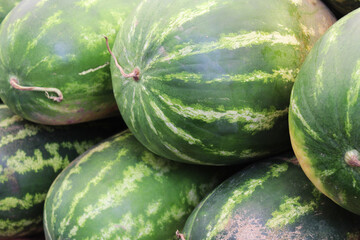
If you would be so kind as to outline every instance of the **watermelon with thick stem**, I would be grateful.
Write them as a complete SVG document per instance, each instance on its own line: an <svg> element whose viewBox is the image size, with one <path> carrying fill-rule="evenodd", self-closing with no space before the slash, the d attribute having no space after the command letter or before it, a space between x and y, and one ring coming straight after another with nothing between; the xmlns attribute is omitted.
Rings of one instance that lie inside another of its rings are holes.
<svg viewBox="0 0 360 240"><path fill-rule="evenodd" d="M174 239L174 234L178 227L183 225L187 217L202 198L234 171L228 168L191 165L168 160L155 155L142 146L128 130L108 139L91 149L71 163L57 178L52 185L46 198L44 210L44 226L46 239L84 239L93 240L134 239L143 240L147 239L160 240Z"/></svg>
<svg viewBox="0 0 360 240"><path fill-rule="evenodd" d="M119 64L128 75L124 77L113 59L111 63L112 80L115 96L121 113L129 128L140 142L153 152L166 158L187 163L217 165L234 164L255 159L280 152L290 148L287 119L290 94L293 83L303 59L316 41L336 19L320 1L308 0L229 0L198 1L186 0L154 0L141 2L118 34L112 50Z"/></svg>
<svg viewBox="0 0 360 240"><path fill-rule="evenodd" d="M119 118L112 118L68 126L48 126L36 124L23 119L19 116L13 114L3 103L0 106L0 239L11 239L23 237L37 233L42 231L42 221L43 207L47 191L53 181L60 172L64 168L73 160L88 149L102 140L119 132L125 128L125 124L119 125Z"/></svg>
<svg viewBox="0 0 360 240"><path fill-rule="evenodd" d="M0 96L3 101L12 111L28 120L42 124L59 125L71 124L103 118L119 114L113 94L109 66L109 56L104 42L103 35L109 36L113 41L126 16L136 5L138 1L114 0L24 0L18 4L1 24L0 35Z"/></svg>
<svg viewBox="0 0 360 240"><path fill-rule="evenodd" d="M359 158L360 146L360 103L359 99L360 81L360 8L344 17L331 27L327 33L319 40L308 56L302 67L294 86L291 98L289 116L289 126L292 145L295 153L305 173L318 189L341 206L355 213L360 214L360 162Z"/></svg>
<svg viewBox="0 0 360 240"><path fill-rule="evenodd" d="M338 206L318 191L315 187L307 178L301 168L293 163L294 159L289 156L276 157L263 162L256 163L240 171L225 181L208 195L202 201L195 209L187 220L182 235L185 240L213 240L217 239L226 240L281 239L285 240L296 239L316 240L325 239L343 239L351 240L360 239L360 233L359 229L360 217Z"/></svg>

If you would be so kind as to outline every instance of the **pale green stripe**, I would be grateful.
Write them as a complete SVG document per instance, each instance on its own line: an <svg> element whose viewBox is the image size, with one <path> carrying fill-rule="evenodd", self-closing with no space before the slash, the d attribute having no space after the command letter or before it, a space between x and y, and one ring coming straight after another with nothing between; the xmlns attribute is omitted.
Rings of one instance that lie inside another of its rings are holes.
<svg viewBox="0 0 360 240"><path fill-rule="evenodd" d="M92 148L82 157L80 161L79 161L73 166L72 166L70 170L64 178L61 184L57 190L53 200L52 203L51 210L52 208L51 219L51 223L52 229L54 229L57 219L55 215L55 213L60 206L61 206L63 197L66 191L71 189L73 184L71 180L70 181L71 176L75 174L79 174L81 171L81 165L86 162L90 160L93 155L99 152L103 151L111 146L111 142L107 141L106 141ZM121 135L117 135L119 136L114 139L114 142L117 142L122 141L132 135L128 132ZM53 188L51 187L48 193L49 197L52 194Z"/></svg>
<svg viewBox="0 0 360 240"><path fill-rule="evenodd" d="M360 61L359 59L354 70L351 76L350 88L347 93L347 114L346 118L345 127L346 132L349 137L351 136L352 127L351 118L351 111L350 113L351 108L355 106L356 105L358 101L358 97L360 90Z"/></svg>
<svg viewBox="0 0 360 240"><path fill-rule="evenodd" d="M85 9L86 12L87 10L88 12L89 8L96 6L96 4L100 1L98 0L81 0L76 2L75 1L75 5L79 6Z"/></svg>
<svg viewBox="0 0 360 240"><path fill-rule="evenodd" d="M166 25L160 22L155 22L152 27L145 39L151 40L157 44L161 44L168 35L179 28L179 27L188 22L207 13L220 2L212 0L213 1L207 1L189 9L186 9L180 12L175 16L174 15ZM150 45L147 41L144 47L144 51ZM163 32L158 32L160 28ZM161 28L165 26L164 30Z"/></svg>
<svg viewBox="0 0 360 240"><path fill-rule="evenodd" d="M0 104L0 109L8 109L7 105L3 104Z"/></svg>
<svg viewBox="0 0 360 240"><path fill-rule="evenodd" d="M135 105L137 99L136 98L136 92L137 88L134 88L133 90L132 97L132 101L130 109L130 121L132 126L136 126L135 115L134 109L136 105L136 103ZM135 130L136 132L136 129Z"/></svg>
<svg viewBox="0 0 360 240"><path fill-rule="evenodd" d="M314 93L313 97L314 97L315 102L318 102L318 98L317 98L321 93L324 89L323 80L323 70L324 72L323 62L317 69L315 74Z"/></svg>
<svg viewBox="0 0 360 240"><path fill-rule="evenodd" d="M26 75L30 74L33 70L44 64L46 64L48 69L51 69L54 63L59 60L54 56L46 56L39 61L38 62L27 66Z"/></svg>
<svg viewBox="0 0 360 240"><path fill-rule="evenodd" d="M36 7L41 7L49 0L40 0L36 5Z"/></svg>
<svg viewBox="0 0 360 240"><path fill-rule="evenodd" d="M16 52L14 48L15 38L18 34L18 32L21 32L23 23L30 19L28 18L34 14L30 11L28 11L25 16L20 17L22 18L17 18L14 22L9 24L7 30L6 28L7 32L8 41L11 45L11 48L13 52ZM4 59L2 52L1 50L0 52L1 56L1 60L3 63L7 63L8 61L8 59Z"/></svg>
<svg viewBox="0 0 360 240"><path fill-rule="evenodd" d="M218 50L224 49L233 50L246 47L251 47L255 45L269 44L273 45L278 44L293 46L298 46L302 43L299 42L294 34L282 34L278 32L273 32L254 31L250 32L233 33L221 36L218 41L208 42L204 42L197 44L187 44L175 52L171 53L164 57L158 59L154 58L154 61L150 62L145 69L149 68L154 64L158 62L167 62L171 60L178 60L187 57L200 54L209 53Z"/></svg>
<svg viewBox="0 0 360 240"><path fill-rule="evenodd" d="M203 146L203 144L200 139L198 139L194 138L191 134L188 133L184 130L175 126L165 115L161 110L156 104L154 101L150 101L150 105L151 105L157 117L164 122L167 127L175 134L180 137L185 141L192 145L193 144L198 144L202 146Z"/></svg>
<svg viewBox="0 0 360 240"><path fill-rule="evenodd" d="M143 81L170 81L179 80L183 81L187 83L188 82L200 84L211 84L218 83L239 82L244 83L249 82L253 82L270 83L275 81L279 81L278 78L280 78L285 82L289 82L293 83L300 69L279 68L281 69L274 69L272 73L265 72L260 70L257 70L253 72L245 74L238 74L234 75L226 74L220 77L210 80L204 80L202 74L198 74L194 73L184 72L167 74L163 76L159 77L145 76Z"/></svg>
<svg viewBox="0 0 360 240"><path fill-rule="evenodd" d="M125 240L138 239L153 235L156 230L158 230L154 225L153 221L148 219L143 215L141 214L137 216L133 216L132 212L127 212L126 214L122 215L120 219L115 223L111 223L105 227L100 230L100 234L91 237L90 240L107 239L118 239ZM115 238L114 237L119 235L119 228L121 228L121 237Z"/></svg>
<svg viewBox="0 0 360 240"><path fill-rule="evenodd" d="M194 158L187 155L183 152L180 151L176 148L167 142L163 141L162 144L171 152L176 156L183 160L185 160L192 163L203 164L204 164L204 162L199 160L195 159Z"/></svg>
<svg viewBox="0 0 360 240"><path fill-rule="evenodd" d="M311 128L302 115L295 101L295 98L291 98L291 102L290 103L292 111L292 112L301 122L305 128L306 132L315 139L319 141L322 141L319 135L312 129Z"/></svg>
<svg viewBox="0 0 360 240"><path fill-rule="evenodd" d="M161 175L163 174L179 168L179 164L175 162L167 160L156 155L149 151L144 151L142 155L141 156L141 160L146 164L157 172L156 174L160 174Z"/></svg>
<svg viewBox="0 0 360 240"><path fill-rule="evenodd" d="M45 143L45 149L50 153L51 157L48 159L43 159L42 153L39 149L35 149L33 156L27 156L23 150L18 150L14 156L10 156L6 161L7 167L13 171L20 174L24 174L31 171L36 172L46 167L52 167L55 172L57 172L62 169L66 167L69 163L68 157L63 158L58 152L59 148L59 143Z"/></svg>
<svg viewBox="0 0 360 240"><path fill-rule="evenodd" d="M22 119L21 117L17 115L14 115L10 117L2 120L0 122L0 126L1 128L5 128L5 129L11 125L16 124L14 123L23 121L23 117Z"/></svg>
<svg viewBox="0 0 360 240"><path fill-rule="evenodd" d="M302 216L306 215L306 214L311 212L315 210L316 204L313 200L308 203L303 204L299 203L300 197L291 198L285 197L285 199L283 203L279 206L279 209L272 213L273 218L269 219L266 223L266 226L272 228L280 228L284 226L295 222L295 220Z"/></svg>
<svg viewBox="0 0 360 240"><path fill-rule="evenodd" d="M0 148L4 146L17 140L23 139L33 136L37 134L41 128L39 126L30 124L25 124L24 127L25 128L21 130L15 134L10 134L2 136L0 140Z"/></svg>
<svg viewBox="0 0 360 240"><path fill-rule="evenodd" d="M27 55L31 49L33 49L37 45L39 40L46 34L48 30L53 28L56 25L61 23L62 22L61 15L64 13L60 10L56 12L52 15L53 16L48 17L45 22L41 25L40 32L41 33L38 33L37 37L28 43L25 55Z"/></svg>
<svg viewBox="0 0 360 240"><path fill-rule="evenodd" d="M337 21L336 24L332 25L327 31L326 33L326 37L323 38L324 40L325 41L319 40L322 41L322 46L321 53L325 55L326 54L327 54L332 46L337 46L338 37L341 36L342 32L341 29L343 26L347 21Z"/></svg>
<svg viewBox="0 0 360 240"><path fill-rule="evenodd" d="M101 20L97 22L97 24L101 30L101 33L98 33L94 32L93 27L83 27L83 28L79 35L79 40L83 46L81 47L85 48L89 49L104 45L104 36L115 36L118 28L117 22L115 21L111 21ZM106 51L101 52L102 55L108 56L109 53Z"/></svg>
<svg viewBox="0 0 360 240"><path fill-rule="evenodd" d="M184 217L188 214L189 214L192 209L189 206L187 209L185 204L177 204L179 205L174 204L170 207L167 207L167 208L164 214L157 219L156 223L162 228L166 227L167 224L172 221L177 222L178 222Z"/></svg>
<svg viewBox="0 0 360 240"><path fill-rule="evenodd" d="M93 219L99 215L105 210L110 208L114 208L119 205L126 196L131 193L136 191L139 187L138 183L142 181L146 177L152 174L153 172L145 163L141 162L133 166L129 166L123 173L123 177L121 181L114 183L113 187L108 189L107 193L100 195L97 202L88 206L84 208L82 215L77 218L77 224L70 230L69 237L72 238L77 234L78 229L84 227L85 223L89 220Z"/></svg>
<svg viewBox="0 0 360 240"><path fill-rule="evenodd" d="M207 123L212 123L216 121L222 120L226 120L230 123L240 122L244 123L244 130L249 132L262 131L268 130L272 128L276 122L278 118L285 117L288 113L288 107L282 110L268 109L258 112L251 108L235 109L224 111L222 106L219 106L219 109L215 109L209 108L204 107L200 104L191 105L187 106L182 103L180 99L173 99L168 96L164 94L161 94L155 90L152 90L158 94L159 99L165 103L173 112L187 119L193 119L200 120ZM165 121L165 116L160 117ZM166 121L170 121L167 118Z"/></svg>
<svg viewBox="0 0 360 240"><path fill-rule="evenodd" d="M30 227L30 228L42 222L42 216L41 216L33 219L24 219L17 221L12 221L8 219L0 219L0 236L8 236L10 237L20 233L24 231L25 229Z"/></svg>
<svg viewBox="0 0 360 240"><path fill-rule="evenodd" d="M90 192L93 187L99 184L104 177L108 175L108 172L112 170L113 166L121 160L121 158L129 151L126 149L121 149L118 154L116 159L111 160L113 161L104 162L104 164L99 171L96 176L93 177L87 184L83 189L82 191L77 193L72 199L71 203L70 208L71 209L67 210L67 215L63 218L62 218L59 229L59 234L63 234L65 230L69 225L70 224L70 220L74 217L74 212L79 203L85 198L86 194Z"/></svg>
<svg viewBox="0 0 360 240"><path fill-rule="evenodd" d="M273 218L269 219L266 223L266 226L272 228L280 228L293 223L300 217L315 211L318 206L321 195L316 188L313 191L314 199L308 202L300 203L300 196L291 198L286 196L283 199L283 203L278 207L280 208L272 213Z"/></svg>
<svg viewBox="0 0 360 240"><path fill-rule="evenodd" d="M154 135L158 135L157 129L155 127L153 123L151 118L146 110L145 104L141 93L140 95L140 101L142 108L142 109L144 112L145 117L151 130L156 134Z"/></svg>
<svg viewBox="0 0 360 240"><path fill-rule="evenodd" d="M280 176L280 174L286 172L288 168L288 163L284 163L280 164L275 164L271 166L269 170L265 173L263 177L259 178L250 179L245 182L233 192L221 209L219 215L216 216L216 220L213 224L209 224L206 228L208 231L207 235L207 239L211 239L215 237L221 230L225 228L226 224L227 224L233 210L237 205L249 198L250 198L257 188L261 187L266 181L272 178L276 178Z"/></svg>
<svg viewBox="0 0 360 240"><path fill-rule="evenodd" d="M46 197L46 193L37 193L33 195L32 195L28 193L23 197L25 198L21 199L14 197L9 197L1 199L0 200L0 211L9 211L16 208L24 209L28 209L39 203L43 203Z"/></svg>

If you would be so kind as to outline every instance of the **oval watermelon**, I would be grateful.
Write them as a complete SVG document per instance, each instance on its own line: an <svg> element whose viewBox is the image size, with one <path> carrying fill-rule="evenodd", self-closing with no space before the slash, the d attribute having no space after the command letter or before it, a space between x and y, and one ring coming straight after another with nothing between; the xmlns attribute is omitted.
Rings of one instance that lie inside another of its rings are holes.
<svg viewBox="0 0 360 240"><path fill-rule="evenodd" d="M225 181L203 200L195 209L187 220L183 232L183 237L187 240L212 240L219 239L223 240L246 239L305 239L309 240L332 239L360 239L359 227L360 217L345 210L335 204L325 196L319 192L307 178L300 167L284 160L284 156L255 164L239 172Z"/></svg>
<svg viewBox="0 0 360 240"><path fill-rule="evenodd" d="M138 1L114 0L25 0L15 7L2 24L0 31L0 96L12 111L26 119L34 122L51 125L62 125L83 122L108 117L118 113L112 89L109 66L109 57L102 35L115 36L126 16L136 5ZM55 99L62 95L63 99L60 103L47 98L46 94Z"/></svg>
<svg viewBox="0 0 360 240"><path fill-rule="evenodd" d="M360 8L344 17L331 27L327 33L321 38L309 55L304 64L295 83L291 97L289 116L289 125L292 144L295 153L305 173L320 191L345 208L360 215L360 163L358 153L360 149L360 114L360 104L358 100L360 85L360 46L358 42L360 35Z"/></svg>
<svg viewBox="0 0 360 240"><path fill-rule="evenodd" d="M10 239L33 234L42 230L42 217L44 201L48 190L55 177L74 159L96 143L124 129L124 123L121 129L119 122L119 118L113 118L68 126L61 126L55 127L35 124L25 120L19 116L13 114L3 103L0 106L0 239Z"/></svg>
<svg viewBox="0 0 360 240"><path fill-rule="evenodd" d="M121 113L129 128L140 142L153 152L168 159L190 163L218 165L237 163L279 152L290 147L287 120L290 92L301 63L314 43L335 20L329 11L320 1L258 0L211 0L192 1L188 0L155 0L142 2L124 25L114 43L113 52L126 73L133 73L133 77L124 78L112 60L111 68L114 93Z"/></svg>
<svg viewBox="0 0 360 240"><path fill-rule="evenodd" d="M52 185L46 198L44 213L44 222L46 239L110 239L153 239L160 240L173 239L177 226L182 226L187 217L202 198L218 184L227 172L222 168L208 167L183 164L161 158L153 154L140 144L128 130L107 140L91 149L71 163L57 178Z"/></svg>

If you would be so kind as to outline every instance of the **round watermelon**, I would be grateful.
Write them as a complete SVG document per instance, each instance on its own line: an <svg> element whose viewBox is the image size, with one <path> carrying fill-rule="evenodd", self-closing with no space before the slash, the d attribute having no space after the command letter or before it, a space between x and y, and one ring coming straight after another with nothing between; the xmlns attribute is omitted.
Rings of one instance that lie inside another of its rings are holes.
<svg viewBox="0 0 360 240"><path fill-rule="evenodd" d="M112 118L68 126L47 126L32 123L14 114L3 103L0 106L0 239L9 240L32 235L38 232L42 232L42 221L43 207L47 191L58 174L73 160L88 149L102 140L124 129L124 125L120 127L118 118Z"/></svg>
<svg viewBox="0 0 360 240"><path fill-rule="evenodd" d="M341 206L355 213L360 214L360 162L359 158L360 144L360 103L359 99L360 83L360 46L359 42L360 34L360 8L344 17L331 27L327 33L319 40L308 56L301 69L292 91L289 115L289 124L291 140L294 151L305 173L318 189Z"/></svg>
<svg viewBox="0 0 360 240"><path fill-rule="evenodd" d="M115 62L111 62L112 79L115 96L121 113L129 128L140 142L153 152L168 159L189 163L219 165L239 163L279 152L290 148L287 119L290 94L293 83L303 60L315 42L336 19L320 1L306 0L232 0L228 1L218 0L154 0L142 2L123 26L118 34L112 50L117 61L124 71L125 78Z"/></svg>
<svg viewBox="0 0 360 240"><path fill-rule="evenodd" d="M112 137L89 150L70 164L57 178L52 185L46 198L44 212L44 224L46 239L86 239L91 240L136 239L161 240L174 239L174 234L178 226L182 226L191 212L203 197L223 180L228 171L223 168L182 164L156 156L143 147L128 130Z"/></svg>
<svg viewBox="0 0 360 240"><path fill-rule="evenodd" d="M312 239L316 240L325 239L360 239L359 227L360 217L338 206L318 191L315 187L307 178L300 167L284 160L294 160L283 156L258 163L240 171L225 181L207 196L202 201L195 209L187 220L182 235L186 240L214 240L219 239L223 240L246 239L282 239L286 240L293 239Z"/></svg>
<svg viewBox="0 0 360 240"><path fill-rule="evenodd" d="M78 123L108 117L119 113L113 94L109 66L109 57L104 40L103 35L111 36L113 41L116 34L128 13L135 7L138 1L112 0L24 0L15 7L1 25L0 34L0 97L9 107L12 111L26 119L38 123L52 125L61 125Z"/></svg>

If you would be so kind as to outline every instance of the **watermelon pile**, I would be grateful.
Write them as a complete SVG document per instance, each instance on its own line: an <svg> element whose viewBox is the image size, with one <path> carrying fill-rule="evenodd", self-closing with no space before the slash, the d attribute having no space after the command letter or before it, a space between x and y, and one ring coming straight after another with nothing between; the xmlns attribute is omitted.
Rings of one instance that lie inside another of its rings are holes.
<svg viewBox="0 0 360 240"><path fill-rule="evenodd" d="M0 138L0 239L83 240L131 240L336 239L360 239L360 105L357 101L360 87L360 1L302 0L61 0L2 0L0 4Z"/></svg>

